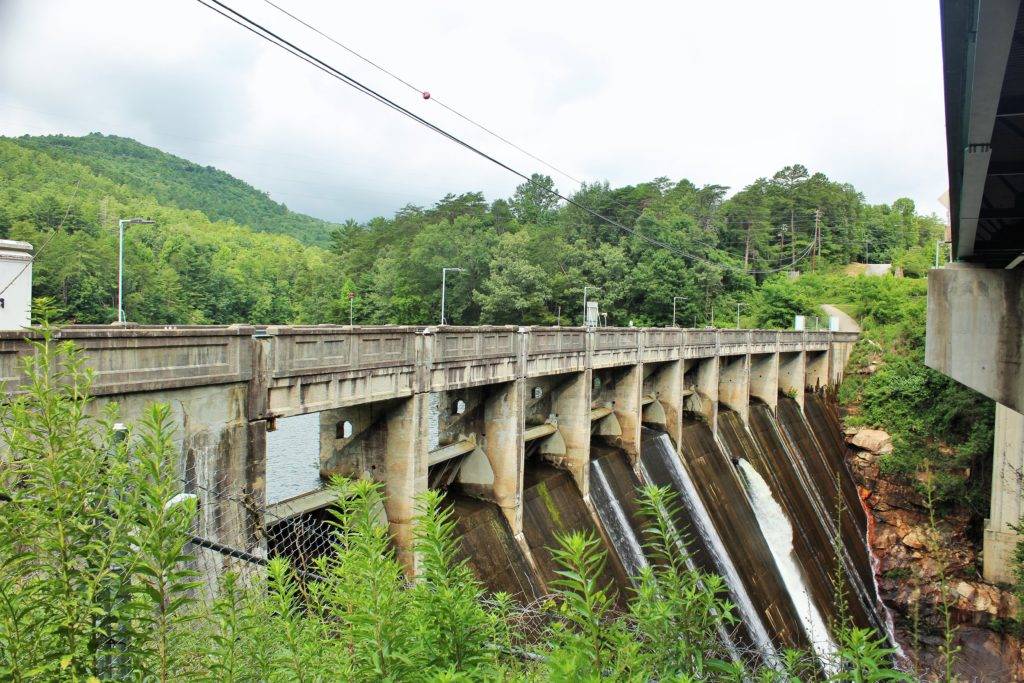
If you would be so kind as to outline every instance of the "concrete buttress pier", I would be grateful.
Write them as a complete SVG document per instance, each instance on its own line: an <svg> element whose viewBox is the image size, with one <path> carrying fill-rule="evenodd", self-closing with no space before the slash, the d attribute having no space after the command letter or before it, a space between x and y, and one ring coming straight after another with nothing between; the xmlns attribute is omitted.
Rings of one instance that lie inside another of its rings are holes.
<svg viewBox="0 0 1024 683"><path fill-rule="evenodd" d="M81 346L87 366L96 370L95 409L116 401L126 422L138 421L147 403L170 403L180 449L183 487L200 497L199 535L262 555L268 551L259 540L265 499L266 435L282 417L319 413L320 474L323 481L334 475L375 479L384 486L386 516L399 557L414 573L413 530L418 496L429 489L458 485L464 493L496 503L531 562L524 538L523 487L526 458L538 458L567 472L588 501L591 435L609 435L635 460L638 455L641 425L652 423L678 439L684 414L700 417L716 430L720 403L747 418L751 398L775 406L780 391L800 398L803 387L825 386L838 375L856 333L656 328L468 327L355 327L326 325L265 327L67 327L56 334ZM0 332L0 375L11 393L24 381L18 359L34 352L27 340L34 332ZM224 486L244 492L248 516L236 521L218 511ZM288 500L292 513L315 510L329 502L318 488Z"/></svg>

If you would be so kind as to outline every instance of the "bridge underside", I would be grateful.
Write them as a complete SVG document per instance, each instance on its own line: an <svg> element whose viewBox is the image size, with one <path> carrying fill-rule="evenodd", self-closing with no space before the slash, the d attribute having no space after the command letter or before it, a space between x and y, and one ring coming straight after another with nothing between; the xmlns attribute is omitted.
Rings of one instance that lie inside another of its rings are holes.
<svg viewBox="0 0 1024 683"><path fill-rule="evenodd" d="M990 517L986 526L984 575L991 581L1012 581L1009 553L1018 538L1012 526L1019 524L1019 501L1024 493L1019 475L1024 443L1019 425L1024 421L1024 379L1021 375L1022 265L1024 261L1024 14L1020 10L1020 0L942 0L941 9L952 253L957 262L929 273L927 364L997 402L995 460ZM1018 476L1009 476L1015 462Z"/></svg>

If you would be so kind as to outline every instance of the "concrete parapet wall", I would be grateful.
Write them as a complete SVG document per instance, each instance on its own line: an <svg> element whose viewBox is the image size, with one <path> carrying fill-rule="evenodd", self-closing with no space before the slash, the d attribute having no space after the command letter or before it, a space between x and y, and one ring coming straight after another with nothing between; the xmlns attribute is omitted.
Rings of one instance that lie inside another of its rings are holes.
<svg viewBox="0 0 1024 683"><path fill-rule="evenodd" d="M72 326L54 332L56 341L71 341L82 351L85 366L94 372L93 394L97 396L156 391L187 387L250 381L253 371L252 338L255 328L248 326L214 327L154 327ZM37 332L0 331L0 378L10 394L25 381L22 364L24 359L34 353L34 348L27 340L42 340Z"/></svg>

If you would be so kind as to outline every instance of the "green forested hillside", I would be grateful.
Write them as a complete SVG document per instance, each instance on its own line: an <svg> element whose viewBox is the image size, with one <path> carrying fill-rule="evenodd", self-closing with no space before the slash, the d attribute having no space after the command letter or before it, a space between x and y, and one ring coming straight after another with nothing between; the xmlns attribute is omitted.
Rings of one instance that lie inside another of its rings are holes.
<svg viewBox="0 0 1024 683"><path fill-rule="evenodd" d="M82 137L57 135L32 137L24 136L12 139L18 145L43 152L55 158L84 164L96 174L128 187L140 194L153 197L163 204L177 208L201 211L213 220L230 220L258 231L289 235L307 244L326 245L335 224L291 211L268 197L265 193L222 171L208 166L204 167L128 138L93 133Z"/></svg>
<svg viewBox="0 0 1024 683"><path fill-rule="evenodd" d="M86 323L106 323L116 318L117 218L141 215L155 220L157 224L130 226L126 243L125 306L129 320L146 323L222 323L254 321L280 323L323 319L331 291L332 256L322 249L306 246L289 237L256 232L229 222L214 222L201 212L175 208L97 174L84 164L57 159L7 140L0 140L0 234L34 243L38 253L34 269L34 295L54 300L61 319Z"/></svg>
<svg viewBox="0 0 1024 683"><path fill-rule="evenodd" d="M442 267L464 268L448 282L448 320L453 323L575 324L581 322L583 286L588 285L611 324L662 325L670 323L676 296L679 325L735 324L738 303L744 322L786 327L794 313L813 313L813 299L780 285L790 271L831 271L853 260L894 261L912 277L924 274L941 228L936 218L918 216L912 201L900 198L891 205L868 205L855 189L795 164L729 195L726 187L665 179L619 188L594 183L573 194L575 202L623 223L625 231L573 205L564 205L542 190L554 184L544 175L520 186L511 198L488 201L479 191L446 196L429 208L408 206L391 217L337 226L325 249L216 218L232 207L233 188L243 188L269 202L264 195L219 171L204 169L125 139L94 135L81 138L0 138L0 234L32 242L41 252L35 267L35 296L53 299L65 320L102 324L116 318L116 219L129 216L152 217L157 225L131 226L126 244L126 311L130 320L142 323L291 323L348 322L349 293L353 293L355 323L429 324L438 321ZM118 150L145 158L138 164L126 164ZM207 208L214 197L220 208Z"/></svg>

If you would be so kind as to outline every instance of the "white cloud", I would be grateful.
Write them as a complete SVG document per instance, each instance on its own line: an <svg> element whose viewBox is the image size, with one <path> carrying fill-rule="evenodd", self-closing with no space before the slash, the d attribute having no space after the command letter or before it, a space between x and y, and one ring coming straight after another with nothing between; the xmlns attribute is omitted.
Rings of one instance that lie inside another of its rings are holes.
<svg viewBox="0 0 1024 683"><path fill-rule="evenodd" d="M942 211L936 200L946 182L938 7L927 1L839 3L813 1L690 3L558 3L526 1L514 5L453 0L448 2L321 3L310 0L274 0L446 102L577 177L623 184L665 176L739 187L795 161L855 185L876 203L910 195L924 210ZM390 213L406 203L429 204L445 193L481 189L490 197L509 195L518 180L267 44L194 2L0 0L0 132L7 134L98 131L129 136L193 160L227 169L296 209L336 220ZM257 0L229 0L232 5L403 104L526 171L548 170L401 86ZM561 189L573 190L570 180L555 176Z"/></svg>

